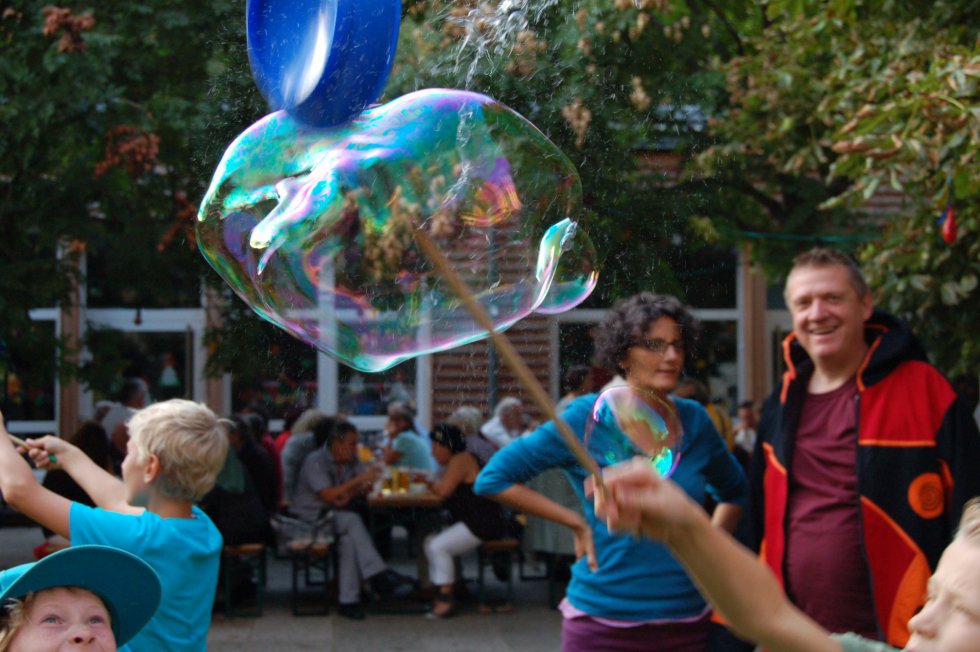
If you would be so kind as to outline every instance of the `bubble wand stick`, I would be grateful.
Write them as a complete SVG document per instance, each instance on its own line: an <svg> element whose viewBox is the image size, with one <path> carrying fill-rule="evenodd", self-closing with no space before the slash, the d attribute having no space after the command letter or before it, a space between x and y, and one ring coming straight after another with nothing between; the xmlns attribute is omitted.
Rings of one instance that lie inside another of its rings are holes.
<svg viewBox="0 0 980 652"><path fill-rule="evenodd" d="M21 447L27 449L28 447L25 441L13 435L14 434L7 433L8 437L12 442L16 446ZM57 459L53 454L49 454L48 457L50 462L53 464L57 463Z"/></svg>
<svg viewBox="0 0 980 652"><path fill-rule="evenodd" d="M566 445L584 469L593 476L595 487L605 493L605 489L599 467L589 455L570 427L558 414L550 398L533 373L505 335L494 330L493 323L489 316L426 232L422 229L415 229L414 236L420 248L478 323L487 331L492 342L500 355L546 417L554 422Z"/></svg>
<svg viewBox="0 0 980 652"><path fill-rule="evenodd" d="M16 446L20 447L27 448L27 445L25 441L17 437L12 434L8 433L8 437L12 442Z"/></svg>

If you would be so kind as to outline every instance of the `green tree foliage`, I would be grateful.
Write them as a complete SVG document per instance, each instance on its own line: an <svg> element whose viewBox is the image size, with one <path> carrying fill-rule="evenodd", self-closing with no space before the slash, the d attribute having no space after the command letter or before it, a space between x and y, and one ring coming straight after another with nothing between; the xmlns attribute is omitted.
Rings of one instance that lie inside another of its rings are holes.
<svg viewBox="0 0 980 652"><path fill-rule="evenodd" d="M686 184L649 166L643 152L668 150L684 156L704 138L704 110L723 98L723 77L707 65L713 57L727 58L738 51L735 22L744 20L740 2L673 2L669 0L545 0L525 3L457 0L450 2L416 2L409 5L403 24L396 66L385 94L388 98L423 87L463 88L487 94L521 113L553 140L574 162L582 178L587 209L584 226L597 245L601 261L600 286L595 298L599 303L646 288L687 296L692 283L684 271L693 264L695 274L722 258L691 225L690 216L720 212L720 200L699 179Z"/></svg>
<svg viewBox="0 0 980 652"><path fill-rule="evenodd" d="M4 318L0 336L22 354L13 366L47 376L51 334L28 320L29 308L56 305L65 299L82 247L88 252L89 305L139 308L195 304L199 277L215 278L192 246L192 213L227 143L266 111L248 71L242 3L222 0L203 4L180 0L163 4L87 2L62 9L37 0L18 0L0 15L0 120L0 211L6 255L0 264ZM684 295L706 268L718 267L720 278L733 276L688 228L689 215L716 211L699 183L683 189L671 178L640 168L637 152L667 146L683 152L702 137L700 118L687 107L710 104L721 94L723 77L704 66L711 56L727 57L735 50L739 2L646 0L546 0L524 3L459 1L407 2L396 66L384 99L426 86L469 88L498 98L528 117L574 159L584 181L588 211L587 227L604 260L600 302L622 293L652 288ZM231 300L226 327L209 335L216 371L249 345L247 324L258 321ZM85 379L108 378L112 369L83 368ZM90 363L117 360L119 352L105 351ZM112 337L91 343L104 348Z"/></svg>
<svg viewBox="0 0 980 652"><path fill-rule="evenodd" d="M600 250L602 278L598 301L649 288L686 296L692 280L723 258L717 250L747 242L777 276L794 250L815 241L844 245L864 255L884 305L912 318L946 368L977 368L979 351L970 332L977 321L977 174L969 174L977 146L977 2L900 3L881 0L772 0L750 4L740 0L450 0L407 0L396 63L383 100L423 87L466 88L496 97L528 118L570 156L582 176L587 210L585 226ZM28 308L57 305L66 296L82 244L89 249L90 271L110 280L88 294L107 305L152 307L193 302L199 277L215 280L191 242L193 213L222 152L231 139L266 111L248 72L242 2L82 3L65 12L38 0L16 0L0 13L0 239L5 245L0 267L0 338L23 351L40 351L52 334L29 321ZM226 329L208 334L218 369L251 345L250 313L232 302ZM902 190L907 201L900 214L858 219L863 201L887 185ZM682 164L698 152L697 165L679 179L650 166L648 152L671 150ZM953 200L960 234L950 247L940 240L936 217ZM12 362L22 370L43 370L46 357L30 354Z"/></svg>
<svg viewBox="0 0 980 652"><path fill-rule="evenodd" d="M103 284L89 292L90 301L105 289L105 302L134 307L198 304L196 287L204 268L192 239L195 206L227 141L262 110L248 76L241 3L228 0L200 3L180 0L163 4L91 2L67 9L32 0L21 0L7 5L0 15L0 208L0 239L5 253L0 261L0 341L6 341L15 358L4 363L21 373L50 377L54 363L52 334L29 319L28 309L58 305L66 299L81 251L86 248Z"/></svg>
<svg viewBox="0 0 980 652"><path fill-rule="evenodd" d="M944 371L973 373L980 365L976 326L980 319L977 278L980 267L977 154L980 144L980 55L976 31L980 10L977 2L908 3L848 0L813 2L799 0L764 3L764 27L743 39L745 54L716 64L726 78L727 101L717 111L712 130L716 143L700 154L697 173L743 210L714 219L710 226L731 239L753 241L755 253L776 276L783 271L793 250L819 242L841 246L861 255L880 304L910 320ZM941 238L940 214L952 204L959 233L950 245ZM893 210L871 209L874 195L889 188L901 193L902 203Z"/></svg>

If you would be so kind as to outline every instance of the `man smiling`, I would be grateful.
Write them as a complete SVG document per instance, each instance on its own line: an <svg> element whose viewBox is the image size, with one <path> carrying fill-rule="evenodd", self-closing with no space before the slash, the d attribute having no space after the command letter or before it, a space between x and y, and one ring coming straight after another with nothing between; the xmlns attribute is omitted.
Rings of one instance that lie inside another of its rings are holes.
<svg viewBox="0 0 980 652"><path fill-rule="evenodd" d="M795 603L807 614L830 631L850 631L900 647L908 641L907 621L923 603L927 580L952 537L957 515L968 498L980 493L980 433L950 384L926 360L925 351L904 322L873 308L871 294L855 261L840 252L818 248L798 256L786 283L785 296L794 327L784 343L786 369L782 382L764 406L754 458L751 501L744 530L746 542L760 551Z"/></svg>

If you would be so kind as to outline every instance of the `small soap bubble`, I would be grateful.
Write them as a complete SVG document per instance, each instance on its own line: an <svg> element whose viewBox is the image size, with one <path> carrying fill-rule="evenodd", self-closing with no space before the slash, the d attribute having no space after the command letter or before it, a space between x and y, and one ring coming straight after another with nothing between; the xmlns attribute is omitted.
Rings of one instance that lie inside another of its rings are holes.
<svg viewBox="0 0 980 652"><path fill-rule="evenodd" d="M581 184L573 165L540 131L514 111L488 97L465 91L426 89L367 110L347 124L329 128L314 128L281 111L265 117L241 134L226 150L198 213L198 244L205 258L241 298L261 316L354 369L371 372L384 370L414 356L448 349L488 337L416 244L415 233L420 229L430 236L493 320L496 330L503 330L534 311L557 312L580 303L595 287L595 249L576 221L581 212Z"/></svg>
<svg viewBox="0 0 980 652"><path fill-rule="evenodd" d="M585 444L587 449L600 468L610 466L633 459L637 456L647 458L655 471L662 477L669 477L679 461L683 436L682 428L673 403L667 398L624 385L610 388L599 394L595 402L586 426Z"/></svg>

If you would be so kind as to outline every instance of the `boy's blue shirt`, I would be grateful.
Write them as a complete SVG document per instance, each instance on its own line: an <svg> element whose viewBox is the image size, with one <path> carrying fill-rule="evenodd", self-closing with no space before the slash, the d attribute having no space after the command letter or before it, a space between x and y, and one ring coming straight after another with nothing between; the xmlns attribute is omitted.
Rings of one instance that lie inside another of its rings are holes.
<svg viewBox="0 0 980 652"><path fill-rule="evenodd" d="M161 604L155 616L140 633L126 645L119 648L121 652L204 652L218 577L222 537L207 515L197 507L192 508L193 517L165 519L147 511L140 515L121 514L73 502L70 514L70 537L73 545L100 544L123 549L145 560L159 575L162 587Z"/></svg>
<svg viewBox="0 0 980 652"><path fill-rule="evenodd" d="M566 596L574 607L592 616L619 620L643 622L695 618L708 607L682 568L662 545L650 540L610 534L604 523L595 517L593 501L584 497L583 484L587 474L568 449L553 422L548 422L526 436L512 442L494 455L478 477L474 490L479 494L497 494L516 483L524 483L548 468L564 469L583 506L586 519L592 529L599 568L594 572L590 571L584 558L576 562ZM692 498L702 504L709 492L717 502L741 504L745 498L746 482L741 467L730 454L703 407L693 401L674 398L684 430L680 458L672 477ZM568 405L562 416L581 441L596 395L581 396Z"/></svg>

